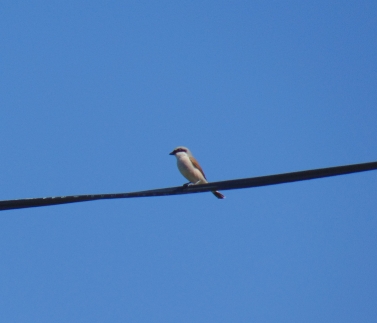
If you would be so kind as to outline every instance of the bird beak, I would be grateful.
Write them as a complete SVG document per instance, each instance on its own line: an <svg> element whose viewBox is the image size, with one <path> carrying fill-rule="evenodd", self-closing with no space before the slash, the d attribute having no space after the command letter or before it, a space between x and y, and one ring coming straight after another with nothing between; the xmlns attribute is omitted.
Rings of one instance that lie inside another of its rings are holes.
<svg viewBox="0 0 377 323"><path fill-rule="evenodd" d="M175 154L173 150L170 154L169 152L169 155L174 155Z"/></svg>

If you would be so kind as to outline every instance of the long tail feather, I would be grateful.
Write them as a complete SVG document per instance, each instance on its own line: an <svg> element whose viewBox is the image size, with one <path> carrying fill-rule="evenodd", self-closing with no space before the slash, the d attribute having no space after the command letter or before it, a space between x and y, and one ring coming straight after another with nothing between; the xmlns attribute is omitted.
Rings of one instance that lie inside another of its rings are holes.
<svg viewBox="0 0 377 323"><path fill-rule="evenodd" d="M217 191L213 191L212 193L219 199L223 199L226 197L224 195Z"/></svg>

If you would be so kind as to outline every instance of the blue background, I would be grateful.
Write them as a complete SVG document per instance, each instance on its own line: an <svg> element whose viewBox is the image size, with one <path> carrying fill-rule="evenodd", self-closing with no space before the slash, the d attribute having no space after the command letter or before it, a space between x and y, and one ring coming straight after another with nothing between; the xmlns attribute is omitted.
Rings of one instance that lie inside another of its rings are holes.
<svg viewBox="0 0 377 323"><path fill-rule="evenodd" d="M3 0L0 5L0 117L0 199L124 192L182 185L186 181L177 170L175 158L167 154L178 145L188 146L200 162L209 180L216 181L372 161L377 161L377 1L31 1ZM377 315L377 171L338 177L252 189L225 191L226 200L218 200L208 193L181 196L104 201L0 212L0 309L2 322L375 322Z"/></svg>

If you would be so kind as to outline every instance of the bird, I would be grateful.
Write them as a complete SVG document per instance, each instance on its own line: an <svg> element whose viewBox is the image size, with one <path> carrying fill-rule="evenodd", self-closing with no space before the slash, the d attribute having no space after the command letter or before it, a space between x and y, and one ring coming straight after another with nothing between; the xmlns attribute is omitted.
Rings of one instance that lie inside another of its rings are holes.
<svg viewBox="0 0 377 323"><path fill-rule="evenodd" d="M193 156L191 152L188 148L182 146L178 146L168 155L174 155L177 159L177 164L178 168L181 173L186 179L190 181L190 183L184 185L191 185L204 184L208 182L204 173L201 167L198 162ZM226 197L218 191L211 191L218 199L223 199Z"/></svg>

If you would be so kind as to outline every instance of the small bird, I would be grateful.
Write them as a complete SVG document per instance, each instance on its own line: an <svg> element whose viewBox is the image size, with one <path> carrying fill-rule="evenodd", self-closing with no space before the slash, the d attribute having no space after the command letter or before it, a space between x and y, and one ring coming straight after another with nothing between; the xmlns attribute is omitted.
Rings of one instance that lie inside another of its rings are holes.
<svg viewBox="0 0 377 323"><path fill-rule="evenodd" d="M174 155L177 159L177 165L179 170L184 177L190 181L189 185L204 184L209 182L206 179L205 175L201 167L188 148L181 146L179 146L172 151L169 155ZM211 191L215 196L220 199L224 199L226 197L218 191Z"/></svg>

